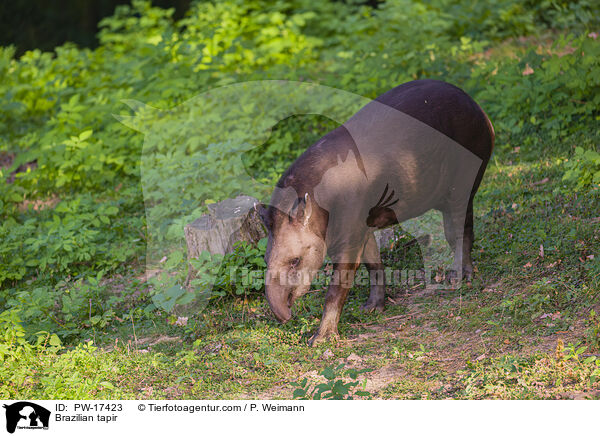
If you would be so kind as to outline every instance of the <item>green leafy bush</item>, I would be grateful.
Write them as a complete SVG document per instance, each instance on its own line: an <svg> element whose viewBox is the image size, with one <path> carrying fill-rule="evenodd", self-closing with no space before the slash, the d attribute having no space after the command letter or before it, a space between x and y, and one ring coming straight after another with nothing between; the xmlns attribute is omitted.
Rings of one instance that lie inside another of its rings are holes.
<svg viewBox="0 0 600 436"><path fill-rule="evenodd" d="M189 264L184 253L180 251L172 252L164 263L164 271L150 280L152 287L152 300L155 306L167 312L172 311L176 305L184 305L195 301L201 304L206 304L209 299L244 297L262 294L264 290L264 269L266 265L264 261L267 239L263 238L256 246L246 242L239 242L235 244L232 252L224 255L202 252L197 258L189 259ZM180 268L185 264L187 268Z"/></svg>
<svg viewBox="0 0 600 436"><path fill-rule="evenodd" d="M599 115L600 95L600 45L597 40L584 34L577 37L569 36L561 36L553 44L549 53L540 53L535 49L531 49L518 59L504 60L498 63L490 63L486 67L473 71L472 82L486 76L490 86L483 87L478 95L494 121L496 130L515 136L534 133L546 135L551 139L562 138L592 129Z"/></svg>
<svg viewBox="0 0 600 436"><path fill-rule="evenodd" d="M576 147L574 155L571 159L567 161L565 165L567 169L563 176L562 180L567 182L576 183L576 188L581 189L593 185L600 186L600 153L593 150L585 150L581 147Z"/></svg>
<svg viewBox="0 0 600 436"><path fill-rule="evenodd" d="M17 310L9 310L0 313L0 362L13 361L17 361L27 355L42 351L46 351L54 353L61 349L61 342L56 334L50 334L43 331L37 332L35 336L36 340L35 344L30 343L27 339L25 330L21 324L21 320Z"/></svg>

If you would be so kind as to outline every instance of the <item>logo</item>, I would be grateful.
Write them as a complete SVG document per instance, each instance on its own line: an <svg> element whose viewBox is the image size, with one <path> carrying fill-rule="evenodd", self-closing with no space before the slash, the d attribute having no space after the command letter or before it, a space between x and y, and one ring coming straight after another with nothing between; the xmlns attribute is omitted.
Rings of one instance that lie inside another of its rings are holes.
<svg viewBox="0 0 600 436"><path fill-rule="evenodd" d="M21 401L23 402L17 402L10 405L2 405L6 410L6 428L9 433L14 433L16 428L23 429L48 429L49 421L51 412L45 408L31 402Z"/></svg>

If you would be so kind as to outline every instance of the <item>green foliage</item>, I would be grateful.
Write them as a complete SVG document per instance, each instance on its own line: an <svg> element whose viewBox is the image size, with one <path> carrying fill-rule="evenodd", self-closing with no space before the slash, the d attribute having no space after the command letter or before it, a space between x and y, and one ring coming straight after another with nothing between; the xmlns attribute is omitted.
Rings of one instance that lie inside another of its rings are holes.
<svg viewBox="0 0 600 436"><path fill-rule="evenodd" d="M292 382L291 385L298 387L293 393L293 399L310 400L319 400L323 399L332 400L352 400L356 396L367 398L371 397L372 394L366 391L354 389L361 383L357 379L360 374L371 371L370 369L357 370L352 368L344 370L344 363L334 367L328 366L319 373L328 381L312 386L306 378L299 382ZM345 381L344 377L352 379L352 381Z"/></svg>
<svg viewBox="0 0 600 436"><path fill-rule="evenodd" d="M53 368L56 373L62 375L57 377L47 373L41 380L43 387L43 395L48 398L59 399L67 399L84 398L94 391L100 390L104 390L109 392L115 389L114 385L110 382L105 380L107 373L110 373L111 369L105 365L95 352L98 347L94 347L92 342L88 342L84 344L80 344L74 349L53 359Z"/></svg>
<svg viewBox="0 0 600 436"><path fill-rule="evenodd" d="M586 341L589 345L590 349L600 350L600 316L592 309L589 314L589 317L587 321L586 337Z"/></svg>
<svg viewBox="0 0 600 436"><path fill-rule="evenodd" d="M568 160L565 166L567 170L564 174L562 180L571 183L576 183L576 189L580 190L587 187L595 185L600 185L600 153L594 150L585 150L581 147L576 147L574 155L570 160Z"/></svg>
<svg viewBox="0 0 600 436"><path fill-rule="evenodd" d="M30 343L27 339L25 330L22 325L18 310L8 310L0 313L0 362L7 364L11 362L17 362L24 357L29 356L38 352L44 352L55 353L62 348L60 340L56 334L52 334L42 331L35 333L35 344Z"/></svg>
<svg viewBox="0 0 600 436"><path fill-rule="evenodd" d="M272 130L269 139L264 143L244 153L242 160L249 174L258 180L263 180L267 183L274 183L285 170L289 164L295 160L309 146L317 141L321 136L338 127L337 123L323 116L293 116L279 122Z"/></svg>
<svg viewBox="0 0 600 436"><path fill-rule="evenodd" d="M517 356L509 355L494 359L489 362L477 362L468 364L468 371L459 371L465 399L495 398L512 399L557 398L557 393L571 389L585 389L597 382L600 375L600 361L594 357L583 359L579 358L586 348L571 344L563 348L559 340L556 357L544 356L534 356L526 358ZM549 391L548 387L554 387L554 393Z"/></svg>
<svg viewBox="0 0 600 436"><path fill-rule="evenodd" d="M491 8L484 2L474 2L468 5L458 0L440 0L427 2L446 12L448 19L451 23L450 30L451 35L479 38L482 34L491 39L498 39L525 35L534 33L542 27L547 27L553 29L564 29L579 30L592 27L597 22L599 9L597 3L590 1L583 1L573 2L567 1L545 0L541 1L535 0L522 1L518 0L502 0L495 2L495 7Z"/></svg>
<svg viewBox="0 0 600 436"><path fill-rule="evenodd" d="M600 102L600 79L597 73L600 69L600 45L593 38L584 34L577 37L571 35L559 37L553 44L548 53L538 53L538 49L530 49L520 58L488 63L485 67L473 71L472 81L485 77L490 81L490 86L481 89L479 96L485 103L486 111L492 114L496 130L506 132L513 136L535 133L546 135L551 139L563 137L592 128L600 114L598 110Z"/></svg>
<svg viewBox="0 0 600 436"><path fill-rule="evenodd" d="M104 330L116 323L119 316L125 316L122 312L127 308L123 303L123 296L109 293L109 286L101 280L103 275L100 271L96 276L89 276L85 279L74 280L69 278L60 281L54 286L38 286L16 290L5 296L3 304L8 309L19 313L20 322L29 328L23 330L28 336L37 335L36 329L52 331L68 342L78 339L87 331Z"/></svg>
<svg viewBox="0 0 600 436"><path fill-rule="evenodd" d="M226 254L222 259L219 266L221 271L218 275L218 279L212 291L212 297L237 296L247 296L263 294L264 288L264 277L263 273L266 266L264 259L267 242L267 238L262 238L256 246L248 243L240 242L236 243L232 253ZM213 256L213 263L220 256ZM194 286L194 279L190 282Z"/></svg>
<svg viewBox="0 0 600 436"><path fill-rule="evenodd" d="M140 226L140 219L130 218L126 220L119 216L121 201L115 200L99 204L92 196L83 194L70 200L60 202L53 210L31 211L9 217L0 224L0 233L3 243L0 247L0 262L4 266L0 270L0 284L7 280L19 280L31 273L50 276L63 273L76 273L91 268L98 271L107 268L113 269L134 255L141 239L130 230Z"/></svg>
<svg viewBox="0 0 600 436"><path fill-rule="evenodd" d="M176 305L184 305L193 301L206 304L209 299L244 297L260 295L264 290L264 269L266 265L264 261L267 239L263 238L256 246L246 242L239 242L234 245L232 252L224 255L216 254L212 255L204 250L197 258L190 259L186 268L181 268L182 264L187 264L186 255L181 251L173 251L164 263L164 271L150 280L152 287L152 300L155 306L167 312L171 312Z"/></svg>
<svg viewBox="0 0 600 436"><path fill-rule="evenodd" d="M47 340L38 341L37 345L33 346L27 343L19 349L20 353L17 361L9 357L0 368L0 394L5 398L21 398L15 392L28 392L27 397L36 398L59 399L106 398L113 394L117 395L120 391L106 378L116 371L113 364L100 358L96 352L97 348L90 342L80 344L73 349L62 353L57 352L62 349L59 339L54 335Z"/></svg>
<svg viewBox="0 0 600 436"><path fill-rule="evenodd" d="M214 254L204 251L198 257L187 260L187 254L183 251L173 251L167 256L162 264L164 271L150 279L152 300L153 304L158 308L170 313L177 305L184 305L195 301L200 304L205 304L211 299L246 297L258 295L264 291L264 269L266 265L264 261L267 239L263 238L256 245L245 242L237 242L234 246L232 252L224 255Z"/></svg>

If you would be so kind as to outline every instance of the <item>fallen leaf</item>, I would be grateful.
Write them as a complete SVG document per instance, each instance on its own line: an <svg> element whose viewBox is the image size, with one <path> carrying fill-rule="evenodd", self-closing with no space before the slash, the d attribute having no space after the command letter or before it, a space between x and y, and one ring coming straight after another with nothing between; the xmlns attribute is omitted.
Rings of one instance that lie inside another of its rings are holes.
<svg viewBox="0 0 600 436"><path fill-rule="evenodd" d="M530 185L534 186L541 185L549 182L551 180L547 177L546 177L540 181L534 182Z"/></svg>
<svg viewBox="0 0 600 436"><path fill-rule="evenodd" d="M352 353L345 359L348 361L361 361L362 359L362 358L354 353Z"/></svg>
<svg viewBox="0 0 600 436"><path fill-rule="evenodd" d="M178 326L186 326L188 321L188 317L182 317L180 316L175 322L174 324Z"/></svg>
<svg viewBox="0 0 600 436"><path fill-rule="evenodd" d="M322 357L328 359L334 357L334 353L329 349L328 349L323 353Z"/></svg>
<svg viewBox="0 0 600 436"><path fill-rule="evenodd" d="M543 245L540 245L539 250L539 256L543 258L544 258L544 249Z"/></svg>
<svg viewBox="0 0 600 436"><path fill-rule="evenodd" d="M486 358L486 354L485 353L481 355L476 358L476 361L478 361L482 360Z"/></svg>
<svg viewBox="0 0 600 436"><path fill-rule="evenodd" d="M527 76L533 74L534 72L534 70L528 65L530 64L526 64L526 68L523 70L522 74L523 76Z"/></svg>
<svg viewBox="0 0 600 436"><path fill-rule="evenodd" d="M152 386L148 386L143 388L142 387L141 391L145 392L149 395L152 395L153 391L153 387Z"/></svg>

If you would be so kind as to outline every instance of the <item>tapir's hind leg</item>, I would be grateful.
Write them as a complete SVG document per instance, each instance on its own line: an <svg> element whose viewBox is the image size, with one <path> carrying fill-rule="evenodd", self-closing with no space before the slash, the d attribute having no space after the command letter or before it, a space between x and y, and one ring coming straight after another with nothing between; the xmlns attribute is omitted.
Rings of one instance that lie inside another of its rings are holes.
<svg viewBox="0 0 600 436"><path fill-rule="evenodd" d="M371 234L366 243L363 252L362 262L369 272L370 284L370 294L368 299L365 304L361 307L362 310L370 312L374 310L383 311L385 304L385 277L384 268L381 259L380 252L373 234Z"/></svg>
<svg viewBox="0 0 600 436"><path fill-rule="evenodd" d="M472 195L465 210L464 206L457 205L450 207L443 211L444 225L445 234L447 241L454 253L454 262L448 274L448 278L450 282L456 282L464 279L471 281L473 273L473 266L471 256L474 236L473 231L473 198Z"/></svg>
<svg viewBox="0 0 600 436"><path fill-rule="evenodd" d="M456 231L454 223L452 221L452 214L447 211L442 211L443 217L444 232L446 240L453 252L456 244Z"/></svg>
<svg viewBox="0 0 600 436"><path fill-rule="evenodd" d="M472 279L473 273L473 266L471 256L474 241L473 220L473 197L471 197L468 206L465 219L465 223L463 237L463 275L469 283Z"/></svg>

